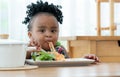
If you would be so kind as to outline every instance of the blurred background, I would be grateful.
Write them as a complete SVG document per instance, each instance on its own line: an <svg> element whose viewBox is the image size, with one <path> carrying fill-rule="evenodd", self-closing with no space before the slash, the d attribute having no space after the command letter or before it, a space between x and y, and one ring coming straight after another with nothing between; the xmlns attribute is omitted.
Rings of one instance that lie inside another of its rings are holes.
<svg viewBox="0 0 120 77"><path fill-rule="evenodd" d="M96 1L94 0L42 0L44 1L48 1L49 3L53 3L57 5L61 5L62 7L61 11L62 10L64 17L63 22L64 23L60 25L60 37L63 36L96 36L97 34L95 28L97 28L97 23L96 18L97 20L96 7ZM0 0L0 34L9 34L9 37L10 39L25 40L23 41L28 40L27 31L27 26L23 24L22 23L22 22L26 16L26 6L32 2L36 2L38 0ZM102 9L101 14L102 14L101 18L101 22L102 26L108 26L110 22L109 21L110 16L109 11L109 4L107 3L102 3L101 6ZM114 19L116 26L117 24L117 30L115 31L115 35L118 36L120 36L120 12L119 7L120 9L120 3L115 3L115 10L114 8L115 16L115 21ZM110 36L109 31L102 31L102 35L105 36Z"/></svg>

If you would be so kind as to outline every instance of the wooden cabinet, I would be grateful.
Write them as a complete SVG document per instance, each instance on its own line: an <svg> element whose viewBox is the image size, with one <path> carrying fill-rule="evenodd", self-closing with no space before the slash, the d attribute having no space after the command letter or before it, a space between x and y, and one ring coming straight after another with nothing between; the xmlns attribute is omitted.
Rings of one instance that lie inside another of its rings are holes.
<svg viewBox="0 0 120 77"><path fill-rule="evenodd" d="M120 41L120 36L76 36L74 37L67 37L61 38L63 39L61 40L66 39L68 43L68 49L70 57L74 58L79 57L81 57L85 55L86 54L96 54L99 58L101 61L102 62L120 62L120 46L119 46L120 44L119 39Z"/></svg>

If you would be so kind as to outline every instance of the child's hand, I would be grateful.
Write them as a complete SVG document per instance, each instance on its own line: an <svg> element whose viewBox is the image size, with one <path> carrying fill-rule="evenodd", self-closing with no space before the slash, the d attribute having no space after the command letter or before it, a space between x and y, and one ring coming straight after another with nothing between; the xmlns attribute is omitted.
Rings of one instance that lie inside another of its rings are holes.
<svg viewBox="0 0 120 77"><path fill-rule="evenodd" d="M100 62L97 56L93 54L88 54L84 56L84 58L91 59L95 60L95 62Z"/></svg>
<svg viewBox="0 0 120 77"><path fill-rule="evenodd" d="M40 43L36 41L31 39L28 46L35 47L36 47L36 50L34 49L35 52L37 49L37 51L41 50L41 48Z"/></svg>
<svg viewBox="0 0 120 77"><path fill-rule="evenodd" d="M41 47L39 43L35 42L35 41L30 39L30 41L28 45L27 52L27 54L26 59L30 59L31 58L31 54L34 52L39 52L41 49Z"/></svg>

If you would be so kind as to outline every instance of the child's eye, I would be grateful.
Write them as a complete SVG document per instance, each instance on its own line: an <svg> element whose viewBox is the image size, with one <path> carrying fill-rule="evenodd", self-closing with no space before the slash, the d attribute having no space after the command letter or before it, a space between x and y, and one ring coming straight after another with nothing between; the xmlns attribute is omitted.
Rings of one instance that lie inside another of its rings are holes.
<svg viewBox="0 0 120 77"><path fill-rule="evenodd" d="M44 33L45 31L46 30L43 29L39 30L39 32Z"/></svg>
<svg viewBox="0 0 120 77"><path fill-rule="evenodd" d="M58 31L56 30L51 30L52 33L56 33Z"/></svg>

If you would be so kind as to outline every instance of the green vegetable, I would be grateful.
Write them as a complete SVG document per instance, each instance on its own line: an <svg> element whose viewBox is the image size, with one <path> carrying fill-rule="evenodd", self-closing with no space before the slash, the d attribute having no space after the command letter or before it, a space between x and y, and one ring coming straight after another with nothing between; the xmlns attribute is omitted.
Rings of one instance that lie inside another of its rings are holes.
<svg viewBox="0 0 120 77"><path fill-rule="evenodd" d="M34 52L32 55L32 58L35 62L36 60L39 61L50 61L55 60L55 55L47 52L43 50L39 52L34 53L36 52Z"/></svg>
<svg viewBox="0 0 120 77"><path fill-rule="evenodd" d="M61 43L57 41L56 44L56 46L61 46Z"/></svg>
<svg viewBox="0 0 120 77"><path fill-rule="evenodd" d="M35 62L36 56L36 52L33 52L31 55L32 58Z"/></svg>
<svg viewBox="0 0 120 77"><path fill-rule="evenodd" d="M45 52L40 52L40 56L38 56L37 55L36 60L46 61L50 61L55 59L55 56L52 54Z"/></svg>

